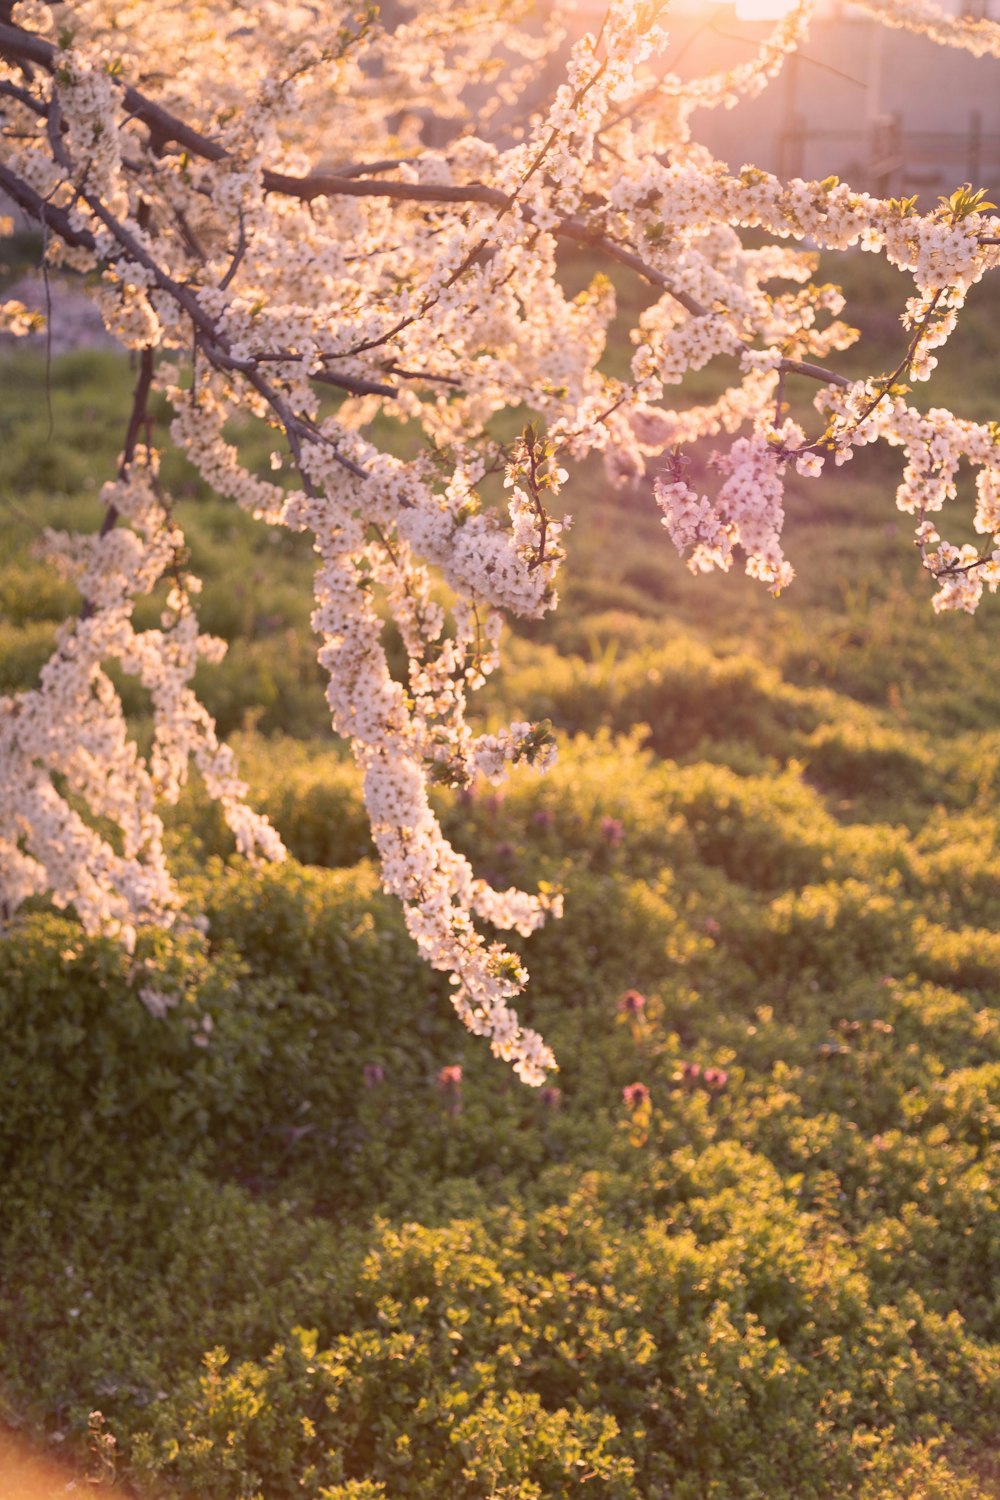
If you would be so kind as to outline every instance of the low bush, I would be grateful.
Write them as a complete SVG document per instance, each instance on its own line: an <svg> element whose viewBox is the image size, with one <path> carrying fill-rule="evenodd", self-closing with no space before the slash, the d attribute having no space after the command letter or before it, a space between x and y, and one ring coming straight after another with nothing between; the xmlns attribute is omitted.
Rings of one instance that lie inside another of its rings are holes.
<svg viewBox="0 0 1000 1500"><path fill-rule="evenodd" d="M577 571L558 616L523 629L485 696L487 721L517 710L554 718L562 740L553 773L437 798L448 834L497 885L546 881L565 890L567 915L522 945L532 978L522 1012L553 1043L561 1068L544 1090L526 1090L453 1021L446 985L418 961L397 909L379 892L356 770L333 740L306 622L312 557L296 537L270 542L248 516L231 517L176 457L163 470L206 578L202 619L231 649L198 683L235 746L255 804L275 821L293 857L279 869L249 870L195 777L168 818L172 861L207 930L143 937L132 957L36 901L0 941L0 1392L8 1409L83 1453L95 1409L118 1441L120 1476L144 1495L214 1500L654 1500L990 1500L999 1492L991 1456L1000 1408L1000 1285L997 791L1000 761L988 620L927 625L891 574L903 537L886 537L886 570L869 577L867 508L889 482L875 470L810 509L795 490L788 517L804 575L776 605L745 581L694 580L666 556L656 515L586 479L571 542ZM112 356L82 355L59 364L49 440L42 361L19 364L1 420L0 499L14 499L0 584L0 689L27 686L50 648L68 593L36 552L41 525L99 524L98 485L114 467L127 372ZM251 464L267 467L266 433L235 434Z"/></svg>

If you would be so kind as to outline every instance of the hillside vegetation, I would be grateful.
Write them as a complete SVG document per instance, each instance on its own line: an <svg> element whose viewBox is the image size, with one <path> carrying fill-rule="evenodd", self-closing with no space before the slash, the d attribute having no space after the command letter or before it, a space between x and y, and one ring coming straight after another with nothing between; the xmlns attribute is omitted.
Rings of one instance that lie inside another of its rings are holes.
<svg viewBox="0 0 1000 1500"><path fill-rule="evenodd" d="M87 1450L90 1413L117 1439L117 1473L141 1492L220 1500L892 1500L972 1500L1000 1495L996 1438L1000 1416L1000 853L1000 704L994 599L973 619L934 616L895 491L894 455L875 454L790 495L788 549L800 578L777 602L744 578L691 578L672 552L646 488L615 493L593 467L566 492L575 518L562 606L551 621L518 632L484 710L552 718L562 747L552 774L440 802L450 836L496 881L564 888L567 917L524 945L532 979L522 1013L553 1045L562 1069L546 1090L525 1089L454 1021L445 985L418 961L395 908L378 890L355 772L330 733L308 624L310 556L297 539L270 534L210 495L176 456L162 466L204 584L201 619L231 647L199 686L295 860L257 875L234 858L222 822L194 784L170 819L175 866L209 918L206 938L149 938L134 959L40 904L14 921L0 950L0 1413ZM5 352L0 430L0 692L30 685L76 598L36 553L42 527L99 525L98 492L120 445L130 377L124 358L89 351L60 358ZM929 395L983 418L1000 364L1000 322L982 294ZM899 346L892 285L849 266L888 366ZM153 968L175 1003L158 1019L137 998ZM270 439L247 431L245 449L266 466ZM125 685L140 730L142 695Z"/></svg>

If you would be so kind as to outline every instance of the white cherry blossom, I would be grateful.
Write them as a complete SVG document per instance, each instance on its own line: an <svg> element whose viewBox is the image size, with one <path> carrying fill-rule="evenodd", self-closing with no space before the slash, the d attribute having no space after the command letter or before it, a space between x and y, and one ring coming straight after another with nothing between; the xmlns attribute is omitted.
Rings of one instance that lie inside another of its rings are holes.
<svg viewBox="0 0 1000 1500"><path fill-rule="evenodd" d="M658 0L611 0L595 31L579 36L568 0L537 11L527 0L399 0L386 22L364 4L245 3L160 7L147 0L89 0L79 5L21 0L0 28L0 188L45 229L47 264L84 272L107 327L137 358L136 397L98 536L45 536L51 562L77 583L82 603L33 690L0 698L0 911L8 919L28 897L43 894L131 947L142 924L178 922L184 913L165 856L159 808L176 800L194 763L247 858L282 858L278 835L249 805L232 756L190 686L196 665L225 649L197 625L197 589L147 428L153 390L174 409L169 435L213 489L267 525L310 534L317 558L313 618L333 725L354 750L386 890L401 900L408 929L428 964L449 975L457 1014L529 1083L539 1084L556 1061L512 1007L528 976L521 960L488 930L528 935L562 910L559 892L491 888L443 835L428 789L501 783L515 764L544 769L555 753L548 726L476 724L473 695L499 664L504 617L537 617L556 606L568 527L560 496L582 458L600 452L611 483L644 482L648 469L667 533L693 569L730 568L736 557L775 593L794 578L781 541L785 473L814 479L876 440L902 450L897 506L913 518L920 558L938 582L933 608L969 610L1000 581L1000 451L997 428L907 404L901 385L928 379L974 285L1000 262L1000 220L970 187L926 211L836 181L781 180L748 164L734 174L693 139L699 113L761 92L806 35L812 0L796 3L750 60L726 72L683 82L663 69L670 14ZM851 380L826 363L855 341L838 288L815 284L818 252L858 248L884 258L909 277L896 375ZM986 56L1000 56L996 23L947 15L929 0L864 0L883 19ZM141 755L106 667L112 661L142 684L153 708L152 747ZM975 469L977 547L941 536L962 465ZM270 424L272 454L266 475L248 469L228 429L239 416ZM649 292L630 334L620 330L611 272L625 266ZM725 391L692 405L684 381L713 360L731 371ZM573 296L566 290L562 252L581 245L603 270ZM818 388L812 425L785 418L785 383L804 380ZM718 443L705 486L693 484L684 449L704 438ZM158 589L166 602L157 629L137 629L133 606ZM605 373L610 337L629 340L630 380ZM4 331L30 333L38 321L13 300L0 306ZM396 452L382 450L371 435L381 414L406 431ZM138 998L156 1015L172 1001L149 974ZM406 650L406 669L394 677L385 640L390 622ZM520 407L531 418L516 442L494 436ZM491 99L468 85L493 78Z"/></svg>

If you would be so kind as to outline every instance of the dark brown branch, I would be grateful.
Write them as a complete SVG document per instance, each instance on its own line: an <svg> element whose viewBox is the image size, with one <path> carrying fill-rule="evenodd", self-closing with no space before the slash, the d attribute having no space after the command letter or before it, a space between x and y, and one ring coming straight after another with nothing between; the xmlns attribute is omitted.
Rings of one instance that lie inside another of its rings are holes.
<svg viewBox="0 0 1000 1500"><path fill-rule="evenodd" d="M4 165L0 162L0 188L31 217L50 229L67 244L73 247L96 250L95 236L88 230L76 228L72 223L68 212L44 199Z"/></svg>
<svg viewBox="0 0 1000 1500"><path fill-rule="evenodd" d="M557 236L586 244L599 251L608 258L634 271L652 285L661 287L694 317L706 317L710 315L710 310L687 293L674 287L667 277L644 261L639 255L620 246L606 236L590 228L579 219L566 219L556 226L554 232Z"/></svg>
<svg viewBox="0 0 1000 1500"><path fill-rule="evenodd" d="M441 203L481 203L502 208L508 200L509 194L482 184L455 185L387 182L359 177L349 177L334 173L311 173L305 176L296 176L265 169L262 174L264 190L309 203L318 198L341 196L390 198L407 201Z"/></svg>
<svg viewBox="0 0 1000 1500"><path fill-rule="evenodd" d="M197 329L213 342L217 336L214 322L201 306L193 290L167 275L132 232L112 215L100 200L91 194L83 193L83 198L92 212L107 228L130 259L149 270L162 290L166 291L189 316Z"/></svg>
<svg viewBox="0 0 1000 1500"><path fill-rule="evenodd" d="M119 481L124 480L134 459L140 435L144 427L148 427L148 400L152 384L154 365L153 348L147 344L141 351L138 377L133 397L133 403L118 471ZM113 505L108 508L100 534L105 535L114 526L117 513Z"/></svg>
<svg viewBox="0 0 1000 1500"><path fill-rule="evenodd" d="M38 116L43 118L47 116L48 112L47 106L36 98L27 90L3 79L0 83L0 95L13 99Z"/></svg>
<svg viewBox="0 0 1000 1500"><path fill-rule="evenodd" d="M360 174L391 170L401 163L387 160L353 165L335 173L317 173L300 177L263 170L263 189L310 203L321 197L366 196L425 203L484 203L506 213L513 196L484 184L446 185L378 181ZM557 237L584 244L670 294L692 317L710 317L711 310L682 290L640 256L576 217L564 219L552 229ZM171 142L212 163L226 159L227 150L130 86L124 88L124 103L130 115L148 126L156 150ZM73 228L66 212L47 203L1 166L0 183L14 200L70 244L94 249L93 236ZM48 42L14 26L0 24L0 54L53 71L55 50ZM128 243L117 233L118 240L132 257L153 269L161 285L177 298L218 355L219 350L213 327L192 293L163 274L136 242ZM326 373L309 378L359 394L396 395L393 389L380 383ZM778 370L841 386L850 385L848 378L809 362L783 360ZM360 353L382 345L416 319L409 317L380 337L347 352ZM450 287L475 259L476 250L465 257L445 284ZM392 372L403 378L427 378L458 385L462 384L444 376L415 377L395 366ZM107 211L87 198L93 212L116 232ZM226 280L235 273L245 247L242 237ZM50 127L59 128L50 111ZM524 218L531 223L530 209Z"/></svg>
<svg viewBox="0 0 1000 1500"><path fill-rule="evenodd" d="M412 160L407 158L398 158L394 159L386 159L370 163L357 163L337 168L337 176L346 179L374 175L387 171L394 170Z"/></svg>
<svg viewBox="0 0 1000 1500"><path fill-rule="evenodd" d="M263 189L308 203L322 197L351 196L385 197L402 201L437 203L482 203L506 212L512 201L511 195L479 183L456 186L377 181L353 175L365 169L359 165L340 173L294 176L265 169L262 174ZM130 116L148 126L154 145L159 149L171 141L207 161L218 162L228 157L224 148L130 86L124 89L124 104ZM685 293L674 290L667 278L647 265L638 255L621 247L576 219L565 219L553 229L557 236L585 243L671 293L693 316L706 316L708 311ZM35 62L53 73L55 50L51 44L19 28L0 24L0 54L14 60ZM377 162L368 170L389 169L388 163Z"/></svg>
<svg viewBox="0 0 1000 1500"><path fill-rule="evenodd" d="M971 573L977 569L984 566L993 561L992 553L979 554L975 561L965 565L948 565L938 570L930 569L931 576L937 579Z"/></svg>
<svg viewBox="0 0 1000 1500"><path fill-rule="evenodd" d="M503 209L507 206L510 196L500 190L477 184L453 186L347 179L336 175L312 174L306 177L295 177L264 170L263 181L265 189L308 202L320 197L351 196L381 197L405 201L452 203L476 202ZM687 293L674 287L666 276L652 267L637 254L623 247L577 218L565 218L552 228L557 237L587 245L635 272L650 283L666 291L694 317L709 316L709 310ZM525 211L525 222L532 223L531 211Z"/></svg>
<svg viewBox="0 0 1000 1500"><path fill-rule="evenodd" d="M240 209L239 214L239 233L237 246L228 269L219 284L220 290L226 290L233 280L245 256L247 245L247 240L244 214Z"/></svg>
<svg viewBox="0 0 1000 1500"><path fill-rule="evenodd" d="M167 275L132 232L117 220L98 198L81 190L80 195L94 215L105 225L127 257L150 271L160 289L168 293L191 319L207 357L220 368L239 368L222 343L211 317L203 310L193 290ZM96 240L90 232L78 233L72 226L66 212L48 203L6 168L0 165L0 188L5 188L12 198L43 223L53 228L69 243L96 250ZM301 420L289 409L282 396L252 368L242 371L249 382L269 403L287 430L294 430L329 449L337 462L357 478L367 479L365 471L357 464L340 453L336 446L313 426Z"/></svg>
<svg viewBox="0 0 1000 1500"><path fill-rule="evenodd" d="M954 563L948 564L936 569L931 563L925 549L921 547L921 558L924 567L935 580L969 574L993 561L993 552L981 553L973 560L964 564Z"/></svg>
<svg viewBox="0 0 1000 1500"><path fill-rule="evenodd" d="M207 255L196 233L183 209L174 209L174 218L188 251L200 262L204 265L207 261Z"/></svg>
<svg viewBox="0 0 1000 1500"><path fill-rule="evenodd" d="M394 398L398 393L395 388L375 381L324 371L308 372L308 378L312 381L336 387L357 395L374 394ZM251 355L243 359L237 359L218 350L209 351L209 356L218 366L244 373L255 372L262 363L281 363L294 364L302 362L302 356L289 351L275 351Z"/></svg>
<svg viewBox="0 0 1000 1500"><path fill-rule="evenodd" d="M529 466L529 471L526 477L527 485L539 520L539 536L537 553L528 566L530 572L536 569L544 563L547 535L548 515L541 498L537 469L537 458L536 453L537 441L533 428L529 428L529 434L526 443Z"/></svg>
<svg viewBox="0 0 1000 1500"><path fill-rule="evenodd" d="M220 369L229 369L242 374L247 381L268 403L276 414L290 439L294 435L296 441L292 452L301 468L301 439L317 443L330 450L336 462L358 479L366 480L369 476L362 467L341 453L334 442L322 433L314 423L297 415L291 408L281 393L263 377L250 360L239 360L232 357L224 346L210 338L200 338L197 343L211 363Z"/></svg>
<svg viewBox="0 0 1000 1500"><path fill-rule="evenodd" d="M360 394L397 395L396 389L370 380L327 371L322 374L314 374L309 377L330 384L339 384L345 389ZM385 373L402 379L440 383L461 388L465 383L457 377L421 370L409 370L392 363L385 367ZM301 361L302 355L290 350L256 351L246 362L247 367L269 363L296 363ZM312 357L323 363L340 360L346 357L342 351L316 353Z"/></svg>
<svg viewBox="0 0 1000 1500"><path fill-rule="evenodd" d="M407 370L394 363L388 367L387 373L400 377L398 378L441 383L460 388L465 382L456 377L424 371Z"/></svg>
<svg viewBox="0 0 1000 1500"><path fill-rule="evenodd" d="M853 431L857 430L895 386L898 381L911 367L921 340L946 288L940 288L934 294L924 315L917 324L905 354L891 374L883 379L881 387L853 424Z"/></svg>
<svg viewBox="0 0 1000 1500"><path fill-rule="evenodd" d="M399 394L395 388L375 381L343 375L338 375L328 371L318 371L310 374L309 379L314 382L342 389L351 394L361 395L372 394L394 398Z"/></svg>
<svg viewBox="0 0 1000 1500"><path fill-rule="evenodd" d="M149 426L148 401L152 385L154 366L153 348L147 345L143 349L140 356L139 371L133 395L133 402L117 473L120 482L125 480L134 460L141 432ZM119 518L119 511L113 503L108 505L98 533L99 540L105 538L115 526ZM80 614L81 623L91 617L95 607L89 599L85 599Z"/></svg>
<svg viewBox="0 0 1000 1500"><path fill-rule="evenodd" d="M38 64L51 73L54 69L55 47L43 39L8 22L0 22L0 52L12 60L24 64Z"/></svg>
<svg viewBox="0 0 1000 1500"><path fill-rule="evenodd" d="M779 372L786 372L798 374L828 384L832 384L842 387L847 387L853 383L849 378L821 366L812 363L793 360L783 359L778 367Z"/></svg>
<svg viewBox="0 0 1000 1500"><path fill-rule="evenodd" d="M778 368L778 379L775 397L775 408L774 427L777 429L781 425L784 402L784 382L786 372L782 364Z"/></svg>
<svg viewBox="0 0 1000 1500"><path fill-rule="evenodd" d="M162 145L171 141L208 160L218 161L227 154L222 146L189 126L175 115L149 99L131 86L125 86L123 103L128 114L146 124L155 143ZM13 61L39 65L51 74L55 71L56 48L44 39L15 26L0 23L0 54Z"/></svg>

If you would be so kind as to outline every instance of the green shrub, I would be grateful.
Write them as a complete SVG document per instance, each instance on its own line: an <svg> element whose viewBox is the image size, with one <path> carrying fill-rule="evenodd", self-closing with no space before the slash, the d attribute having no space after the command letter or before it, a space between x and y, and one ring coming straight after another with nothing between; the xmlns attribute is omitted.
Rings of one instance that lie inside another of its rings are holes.
<svg viewBox="0 0 1000 1500"><path fill-rule="evenodd" d="M186 895L208 914L208 932L143 937L133 958L35 901L0 940L0 1387L5 1407L85 1449L89 1412L103 1411L138 1492L227 1500L473 1500L486 1496L704 1500L969 1500L997 1489L989 1458L1000 1407L1000 1219L996 1167L1000 1090L1000 1022L995 1004L1000 746L989 621L927 623L892 571L908 548L902 529L885 539L885 568L871 572L869 511L892 487L877 464L851 485L789 491L789 525L802 576L776 605L747 580L691 579L670 556L649 501L584 474L564 609L525 627L484 695L486 721L527 710L556 720L561 760L546 779L517 773L506 788L435 794L449 837L500 885L546 881L565 889L568 914L522 944L533 979L520 1009L553 1043L562 1068L547 1091L527 1091L454 1023L445 984L418 961L399 912L379 891L356 771L331 735L308 617L313 556L301 537L273 536L211 495L181 458L166 454L162 471L205 579L202 622L231 641L229 656L198 683L235 745L254 803L274 820L295 858L261 875L242 864L196 777L170 817L170 852ZM13 498L0 584L0 688L29 686L49 650L69 593L33 552L42 526L100 525L98 486L114 466L130 377L123 360L85 354L57 364L50 439L42 361L18 361L1 421L0 499ZM272 437L254 424L235 435L249 463L265 467ZM138 731L149 704L123 685ZM140 997L147 987L169 1001L157 1018Z"/></svg>

